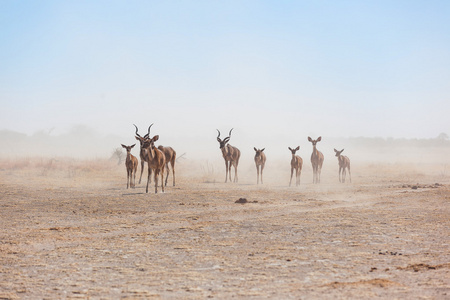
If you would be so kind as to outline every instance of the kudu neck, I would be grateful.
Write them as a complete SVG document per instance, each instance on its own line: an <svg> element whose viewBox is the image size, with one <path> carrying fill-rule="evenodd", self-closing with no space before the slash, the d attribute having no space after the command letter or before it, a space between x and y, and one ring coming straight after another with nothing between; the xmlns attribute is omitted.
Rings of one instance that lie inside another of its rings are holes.
<svg viewBox="0 0 450 300"><path fill-rule="evenodd" d="M313 145L313 153L318 154L319 150L318 152L316 145Z"/></svg>

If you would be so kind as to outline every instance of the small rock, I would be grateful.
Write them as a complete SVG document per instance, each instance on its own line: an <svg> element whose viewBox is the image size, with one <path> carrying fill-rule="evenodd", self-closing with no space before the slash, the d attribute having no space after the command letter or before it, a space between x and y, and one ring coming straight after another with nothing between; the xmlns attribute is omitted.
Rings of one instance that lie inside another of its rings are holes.
<svg viewBox="0 0 450 300"><path fill-rule="evenodd" d="M235 201L235 203L239 203L243 204L248 202L246 198L240 198L239 200Z"/></svg>

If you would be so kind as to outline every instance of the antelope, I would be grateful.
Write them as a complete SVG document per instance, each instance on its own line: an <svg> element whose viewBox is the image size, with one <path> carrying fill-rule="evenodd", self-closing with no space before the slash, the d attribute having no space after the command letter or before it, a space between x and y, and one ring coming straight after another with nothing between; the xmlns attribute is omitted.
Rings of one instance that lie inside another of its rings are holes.
<svg viewBox="0 0 450 300"><path fill-rule="evenodd" d="M176 151L171 147L165 147L161 145L157 147L159 148L158 149L163 152L165 156L166 166L166 171L167 173L165 181L165 186L167 186L168 179L169 173L169 163L171 164L173 176L173 186L175 186L175 169Z"/></svg>
<svg viewBox="0 0 450 300"><path fill-rule="evenodd" d="M135 138L140 142L140 153L141 165L141 169L139 181L139 185L141 183L142 175L144 170L145 160L144 154L145 150L144 151L143 145L144 141L149 138L150 129L153 124L150 125L148 129L148 133L143 136L145 137L141 137L138 133L138 127L134 124L133 124L136 128L136 134Z"/></svg>
<svg viewBox="0 0 450 300"><path fill-rule="evenodd" d="M291 186L294 168L296 172L296 186L300 185L300 178L303 162L302 158L299 156L295 155L296 151L300 150L300 146L299 146L294 149L288 147L292 154L291 165L291 173L289 186Z"/></svg>
<svg viewBox="0 0 450 300"><path fill-rule="evenodd" d="M338 159L339 169L339 181L343 183L345 182L346 174L346 169L347 167L349 174L350 178L350 184L351 182L350 162L350 159L346 156L341 155L341 153L345 150L343 149L340 151L334 149L335 153L335 155ZM341 178L341 170L342 172L342 181Z"/></svg>
<svg viewBox="0 0 450 300"><path fill-rule="evenodd" d="M258 148L254 147L255 153L254 161L255 161L257 172L257 184L259 184L259 177L261 173L261 184L263 184L263 170L265 165L266 159L265 153L263 152L265 149L266 148L260 149L256 149Z"/></svg>
<svg viewBox="0 0 450 300"><path fill-rule="evenodd" d="M313 147L313 151L311 157L311 161L313 169L313 183L320 183L320 177L321 169L323 164L324 158L323 154L319 151L317 150L316 146L317 142L321 142L321 136L320 136L315 140L311 139L311 137L308 137L308 141L312 143Z"/></svg>
<svg viewBox="0 0 450 300"><path fill-rule="evenodd" d="M223 157L225 162L226 168L226 173L225 182L227 182L228 175L229 173L229 179L231 183L231 166L234 166L235 172L234 182L238 182L237 169L239 161L240 155L240 151L239 149L228 144L233 128L229 131L229 136L225 138L222 141L220 138L220 132L217 128L218 133L217 140L219 142Z"/></svg>
<svg viewBox="0 0 450 300"><path fill-rule="evenodd" d="M158 175L161 175L161 188L164 193L164 170L166 162L165 161L165 157L164 153L155 147L154 142L159 139L159 135L157 135L152 138L147 138L143 144L145 150L144 157L148 164L148 175L146 189L146 193L148 193L148 187L151 180L151 175L152 171L154 172L155 192L157 194L158 182Z"/></svg>
<svg viewBox="0 0 450 300"><path fill-rule="evenodd" d="M138 161L136 157L131 154L131 150L135 145L135 144L128 146L121 144L123 148L125 148L127 152L127 155L126 159L125 164L127 171L127 188L128 190L129 186L133 188L135 187L136 175L137 168L138 164Z"/></svg>

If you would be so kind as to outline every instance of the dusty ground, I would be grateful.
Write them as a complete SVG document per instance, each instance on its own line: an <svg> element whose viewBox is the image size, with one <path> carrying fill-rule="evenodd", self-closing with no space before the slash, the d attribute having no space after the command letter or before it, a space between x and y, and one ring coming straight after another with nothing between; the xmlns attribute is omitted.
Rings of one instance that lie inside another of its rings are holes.
<svg viewBox="0 0 450 300"><path fill-rule="evenodd" d="M199 167L199 175L194 174L192 165L185 163L179 166L176 187L168 186L165 194L145 194L143 183L127 191L124 167L111 165L95 170L78 161L58 167L58 162L51 161L34 164L6 161L0 171L0 299L77 298L242 298L310 299L315 298L403 298L450 299L450 180L445 167L438 165L415 166L390 164L361 164L353 169L353 183L339 184L337 180L337 161L323 172L321 185L313 185L311 170L305 167L300 187L288 187L289 169L266 178L264 185L256 186L256 171L243 169L239 184L223 183L222 169L211 171L208 166ZM246 198L247 204L234 203L241 198Z"/></svg>

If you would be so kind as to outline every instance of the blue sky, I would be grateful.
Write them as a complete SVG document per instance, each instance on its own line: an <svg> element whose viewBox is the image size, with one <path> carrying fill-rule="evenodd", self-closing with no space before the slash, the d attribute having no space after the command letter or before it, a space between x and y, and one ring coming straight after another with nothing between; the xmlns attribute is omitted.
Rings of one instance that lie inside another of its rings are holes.
<svg viewBox="0 0 450 300"><path fill-rule="evenodd" d="M30 134L42 130L51 130L55 134L66 132L80 123L105 134L133 135L133 122L143 128L155 122L154 130L173 138L190 136L215 138L216 127L225 132L234 126L235 132L262 140L268 136L301 137L310 136L350 137L354 136L381 137L432 138L443 132L450 132L450 1L12 1L0 1L0 129L11 129Z"/></svg>

